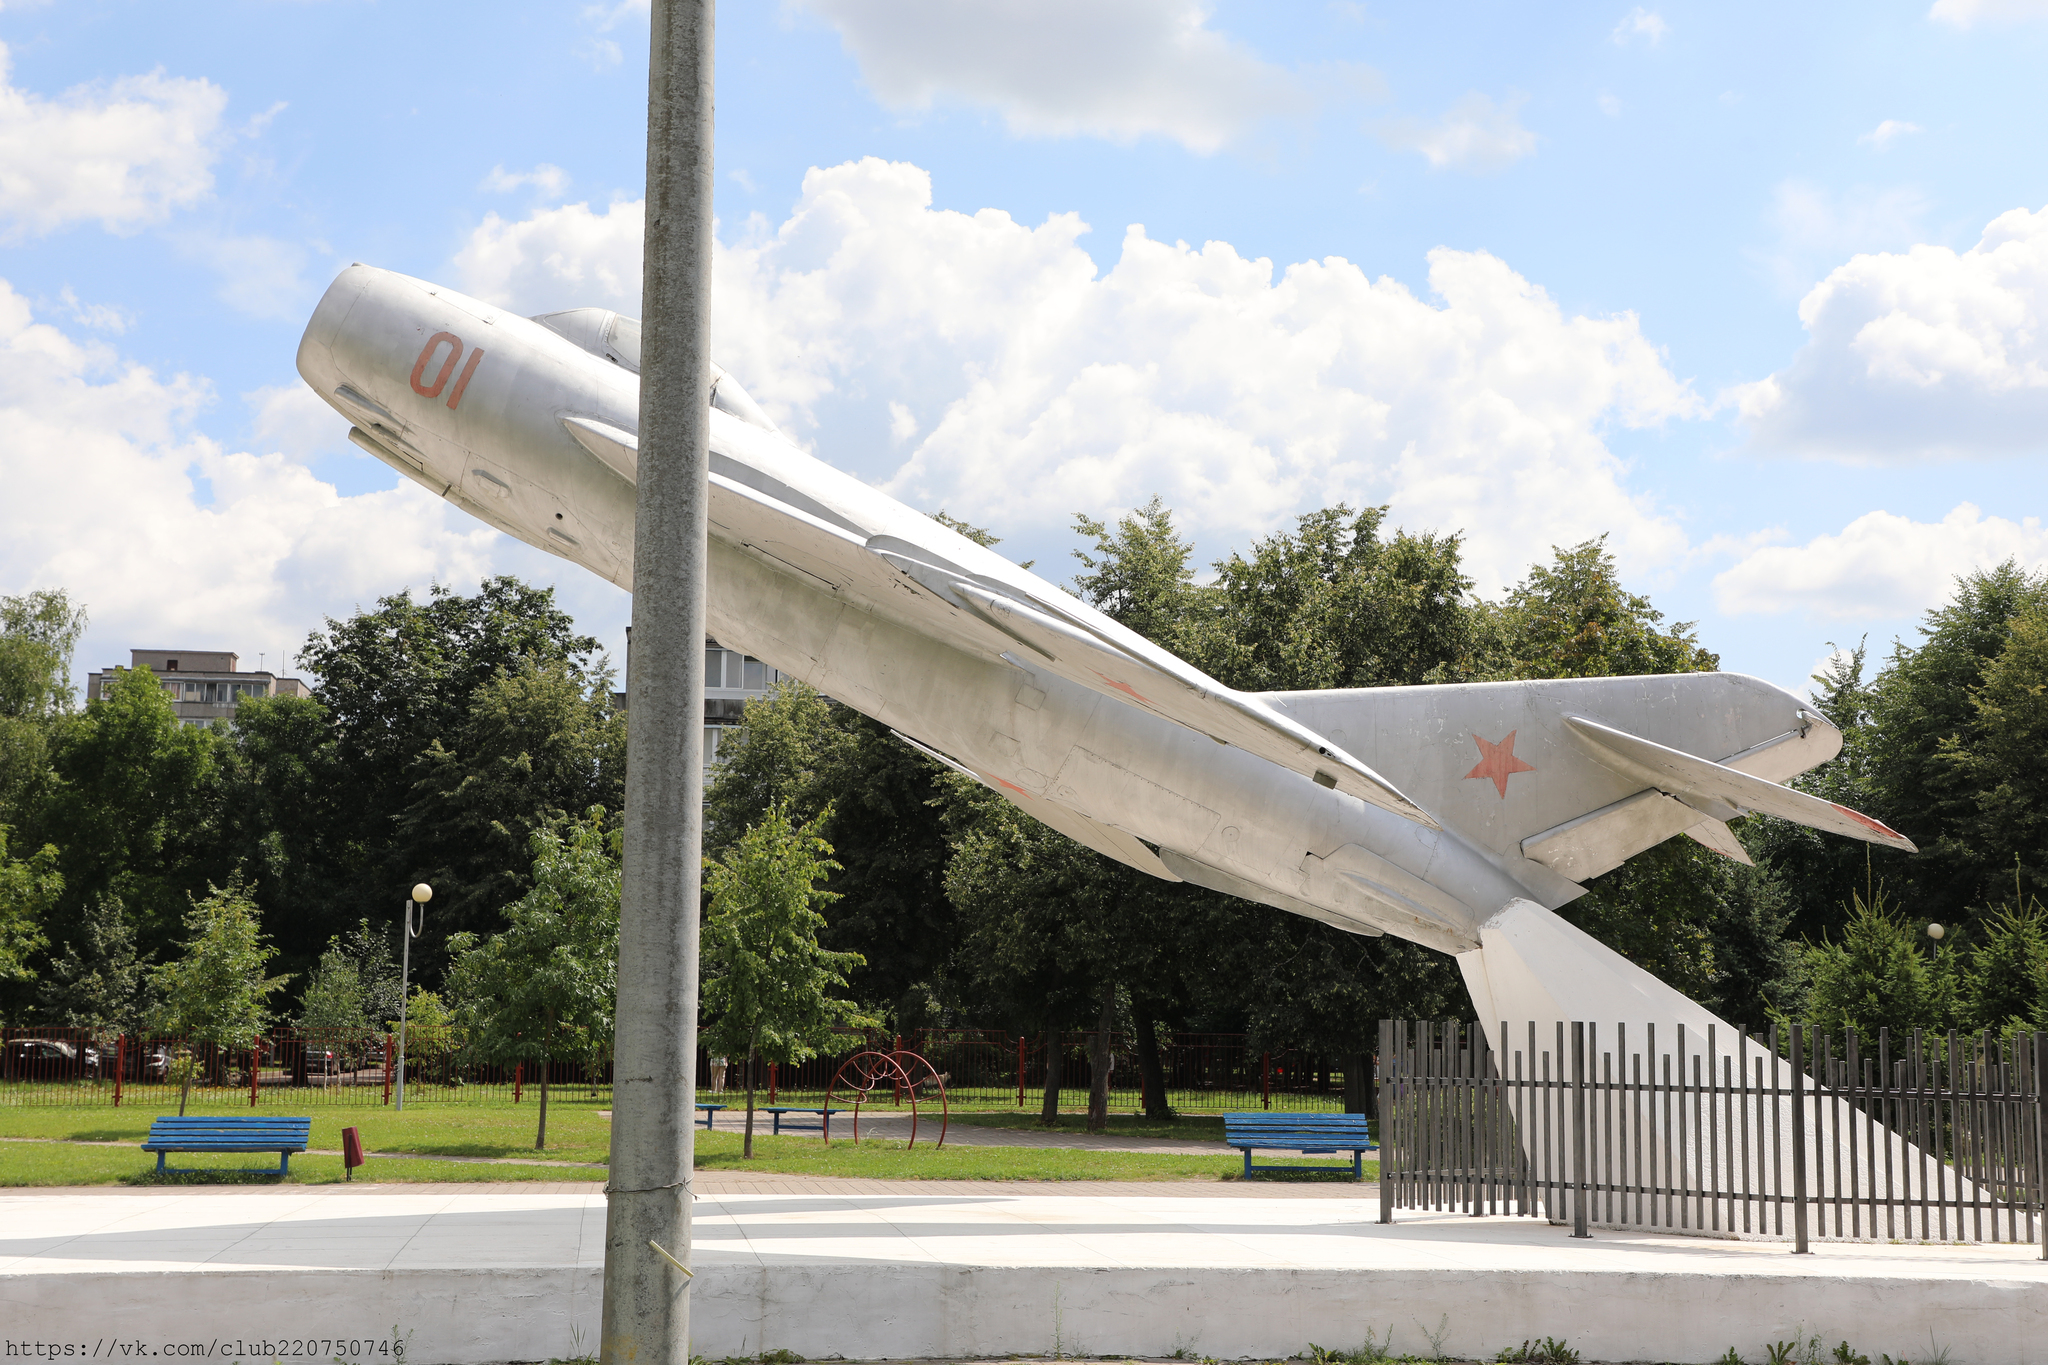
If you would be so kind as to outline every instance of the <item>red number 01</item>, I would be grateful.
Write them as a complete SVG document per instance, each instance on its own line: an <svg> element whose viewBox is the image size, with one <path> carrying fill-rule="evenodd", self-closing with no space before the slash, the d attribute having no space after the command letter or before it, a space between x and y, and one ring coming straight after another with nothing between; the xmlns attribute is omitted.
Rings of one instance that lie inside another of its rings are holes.
<svg viewBox="0 0 2048 1365"><path fill-rule="evenodd" d="M434 334L424 346L413 368L410 379L412 390L424 397L435 398L441 395L462 356L463 344L459 337L443 330ZM471 351L445 403L449 410L457 409L471 379L485 353L481 347ZM449 349L431 385L423 383L428 366L444 342Z"/></svg>

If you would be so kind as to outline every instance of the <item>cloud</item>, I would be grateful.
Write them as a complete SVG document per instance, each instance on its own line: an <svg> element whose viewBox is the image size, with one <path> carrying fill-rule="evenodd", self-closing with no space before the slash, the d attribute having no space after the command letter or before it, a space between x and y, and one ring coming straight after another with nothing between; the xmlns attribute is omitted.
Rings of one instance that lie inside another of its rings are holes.
<svg viewBox="0 0 2048 1365"><path fill-rule="evenodd" d="M2013 23L2048 19L2048 0L1937 0L1928 13L1929 20L1946 23L1965 31L1981 21L1989 23Z"/></svg>
<svg viewBox="0 0 2048 1365"><path fill-rule="evenodd" d="M2018 522L1982 514L1978 507L1964 502L1937 523L1919 522L1882 510L1862 515L1837 534L1818 536L1804 545L1761 547L1715 578L1712 586L1720 610L1728 614L1802 612L1813 616L1839 618L1896 618L1931 609L1946 600L1956 577L2014 559L2031 569L2048 568L2048 530L2033 516Z"/></svg>
<svg viewBox="0 0 2048 1365"><path fill-rule="evenodd" d="M1597 97L1596 102L1597 106L1603 114L1609 117L1618 117L1622 110L1621 100L1611 94L1603 93Z"/></svg>
<svg viewBox="0 0 2048 1365"><path fill-rule="evenodd" d="M1638 5L1624 16L1611 33L1611 41L1618 45L1626 46L1639 38L1651 46L1658 45L1669 31L1669 25L1658 14Z"/></svg>
<svg viewBox="0 0 2048 1365"><path fill-rule="evenodd" d="M1013 134L1028 136L1097 136L1125 144L1147 136L1164 136L1200 153L1213 153L1264 119L1307 115L1315 103L1298 76L1259 58L1243 45L1209 27L1210 6L1198 0L1042 0L1028 5L1009 0L796 0L836 30L877 100L890 109L915 112L948 102L995 109ZM1376 81L1369 73L1354 69L1353 77Z"/></svg>
<svg viewBox="0 0 2048 1365"><path fill-rule="evenodd" d="M1919 125L1901 120L1885 119L1870 132L1859 137L1857 141L1862 145L1870 145L1880 152L1888 150L1891 143L1898 138L1923 132Z"/></svg>
<svg viewBox="0 0 2048 1365"><path fill-rule="evenodd" d="M2032 213L2022 207L1995 218L1969 251L1922 244L1903 252L1858 255L1829 274L1798 306L1809 339L1787 368L1762 381L1730 390L1755 445L1864 462L2038 453L2048 446L2048 208Z"/></svg>
<svg viewBox="0 0 2048 1365"><path fill-rule="evenodd" d="M1390 502L1401 524L1468 531L1472 565L1490 589L1517 576L1550 546L1606 533L1629 566L1672 562L1685 540L1668 516L1627 488L1626 470L1601 438L1607 426L1651 426L1701 410L1632 317L1568 317L1547 294L1490 254L1440 249L1429 254L1429 298L1336 257L1276 268L1215 241L1198 248L1127 230L1115 266L1100 273L1079 243L1088 226L1069 213L1027 227L1000 211L934 211L929 176L914 166L871 159L809 173L792 214L778 225L758 220L718 247L713 325L716 354L796 437L915 507L941 508L1012 535L1061 536L1071 513L1131 507L1159 492L1208 543L1242 544L1312 507ZM578 206L483 222L457 261L462 286L524 313L588 302L632 308L639 295L639 205ZM907 454L896 444L900 410L924 417Z"/></svg>
<svg viewBox="0 0 2048 1365"><path fill-rule="evenodd" d="M1384 124L1377 130L1382 141L1393 148L1421 153L1434 167L1484 170L1499 169L1536 150L1537 136L1517 123L1517 114L1526 97L1514 94L1498 106L1487 96L1474 92L1463 97L1440 120L1432 123L1409 119Z"/></svg>
<svg viewBox="0 0 2048 1365"><path fill-rule="evenodd" d="M0 548L0 577L13 591L62 586L91 610L92 628L79 661L85 668L125 659L130 645L188 641L194 647L256 648L274 641L297 643L325 611L339 613L407 581L473 581L487 571L496 537L413 484L346 498L288 454L230 452L193 429L193 418L212 398L208 384L185 375L166 379L124 360L105 344L82 344L50 324L36 321L27 302L0 280L0 480L14 506L35 509L35 515L13 517Z"/></svg>
<svg viewBox="0 0 2048 1365"><path fill-rule="evenodd" d="M551 199L559 197L569 182L569 175L560 168L548 163L540 163L528 172L507 172L502 165L495 166L480 184L479 189L491 193L511 193L529 185L538 190L543 198Z"/></svg>
<svg viewBox="0 0 2048 1365"><path fill-rule="evenodd" d="M241 396L252 412L251 433L256 444L304 463L321 454L352 449L346 438L347 424L337 418L336 412L304 383L295 381L284 385L262 387Z"/></svg>
<svg viewBox="0 0 2048 1365"><path fill-rule="evenodd" d="M61 289L58 301L63 312L75 321L91 329L119 335L125 333L134 323L134 318L124 310L111 305L83 303L73 289L67 285Z"/></svg>
<svg viewBox="0 0 2048 1365"><path fill-rule="evenodd" d="M605 306L638 315L640 308L644 208L640 201L613 203L600 214L583 202L538 211L523 220L509 221L493 212L475 229L455 258L455 267L468 292L502 302L514 301L529 314L581 306Z"/></svg>
<svg viewBox="0 0 2048 1365"><path fill-rule="evenodd" d="M11 55L0 43L0 224L12 239L44 234L75 221L97 221L109 231L129 233L203 199L211 191L226 93L206 80L168 77L159 72L74 88L53 101L10 84Z"/></svg>
<svg viewBox="0 0 2048 1365"><path fill-rule="evenodd" d="M1919 235L1928 204L1917 190L1906 188L1877 189L1865 187L1839 193L1794 177L1777 185L1767 217L1776 240L1753 256L1782 292L1793 297L1806 293L1821 275L1850 253L1884 249L1912 243Z"/></svg>
<svg viewBox="0 0 2048 1365"><path fill-rule="evenodd" d="M297 244L258 234L240 237L181 233L178 243L183 253L207 264L220 278L217 296L235 310L252 317L282 321L299 321L309 312L311 291L301 275L306 263L306 250Z"/></svg>

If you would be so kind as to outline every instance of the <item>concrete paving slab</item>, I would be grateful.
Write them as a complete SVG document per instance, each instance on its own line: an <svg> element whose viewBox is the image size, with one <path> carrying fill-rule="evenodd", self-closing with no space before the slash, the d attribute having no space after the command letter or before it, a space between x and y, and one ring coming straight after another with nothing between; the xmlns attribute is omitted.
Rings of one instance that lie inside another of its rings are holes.
<svg viewBox="0 0 2048 1365"><path fill-rule="evenodd" d="M1901 1360L1947 1346L1956 1364L2048 1362L2048 1269L2033 1246L1818 1244L1814 1256L1792 1257L1788 1244L1604 1232L1581 1242L1542 1222L1407 1213L1383 1227L1372 1198L1302 1195L1296 1186L1218 1197L1215 1185L1154 1185L1135 1193L1038 1185L788 1179L780 1189L753 1181L697 1182L693 1349L712 1358L786 1347L811 1358L950 1357L1092 1353L1283 1357L1314 1341L1347 1348L1392 1326L1411 1350L1441 1330L1445 1350L1486 1357L1527 1337L1559 1336L1592 1359L1714 1361L1730 1346L1757 1360L1765 1343L1808 1332ZM0 1197L0 1315L8 1341L206 1343L217 1358L272 1358L281 1350L224 1355L225 1348L271 1345L287 1330L374 1339L410 1334L409 1359L419 1365L460 1365L563 1356L596 1339L605 1210L600 1189L327 1187L207 1192L43 1192Z"/></svg>

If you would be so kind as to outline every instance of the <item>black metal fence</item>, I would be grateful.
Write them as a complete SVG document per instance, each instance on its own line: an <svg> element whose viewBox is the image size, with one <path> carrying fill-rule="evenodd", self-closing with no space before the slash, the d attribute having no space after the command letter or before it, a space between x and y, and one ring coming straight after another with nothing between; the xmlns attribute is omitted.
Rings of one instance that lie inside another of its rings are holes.
<svg viewBox="0 0 2048 1365"><path fill-rule="evenodd" d="M175 1105L185 1066L192 1071L193 1101L205 1107L387 1104L397 1089L397 1039L383 1032L272 1030L248 1046L228 1047L176 1037L123 1035L86 1030L34 1027L0 1029L0 1106ZM756 1063L752 1080L763 1102L819 1103L844 1059L865 1048L904 1046L932 1060L954 1105L984 1109L1038 1107L1048 1071L1046 1040L997 1030L926 1030L897 1039L847 1032L839 1049L791 1067ZM1343 1073L1324 1058L1255 1049L1242 1034L1160 1035L1158 1048L1167 1100L1175 1109L1194 1112L1252 1109L1343 1109ZM407 1105L518 1102L538 1089L542 1063L485 1063L458 1049L424 1049L415 1038L404 1061ZM1093 1076L1092 1034L1058 1035L1063 1104L1070 1109L1084 1104ZM1145 1091L1134 1038L1111 1035L1109 1087L1114 1109L1141 1109ZM609 1092L608 1058L567 1056L546 1064L550 1085ZM744 1092L749 1077L740 1058L721 1066L700 1050L696 1081L699 1094Z"/></svg>
<svg viewBox="0 0 2048 1365"><path fill-rule="evenodd" d="M2043 1172L2048 1172L2048 1034L1910 1034L1896 1047L1887 1029L1874 1040L1798 1026L1763 1037L1700 1035L1616 1025L1605 1045L1598 1025L1579 1023L1488 1036L1478 1025L1449 1021L1382 1021L1378 1062L1382 1222L1402 1208L1545 1217L1584 1236L1592 1225L1705 1235L1791 1237L1802 1252L1811 1238L2037 1242L2048 1261Z"/></svg>

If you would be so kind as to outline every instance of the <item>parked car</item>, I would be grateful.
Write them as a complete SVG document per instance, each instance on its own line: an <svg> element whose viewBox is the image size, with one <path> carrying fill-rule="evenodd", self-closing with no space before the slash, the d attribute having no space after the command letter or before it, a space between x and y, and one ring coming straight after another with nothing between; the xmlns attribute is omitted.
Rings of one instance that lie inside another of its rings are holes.
<svg viewBox="0 0 2048 1365"><path fill-rule="evenodd" d="M61 1040L38 1038L18 1038L7 1041L0 1053L0 1073L14 1079L52 1079L69 1078L78 1074L78 1051L74 1044Z"/></svg>

